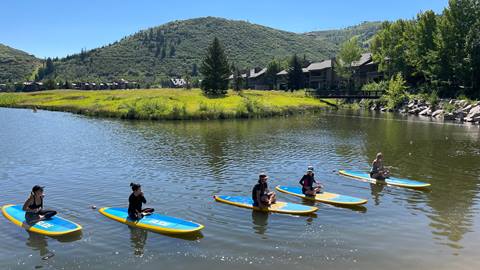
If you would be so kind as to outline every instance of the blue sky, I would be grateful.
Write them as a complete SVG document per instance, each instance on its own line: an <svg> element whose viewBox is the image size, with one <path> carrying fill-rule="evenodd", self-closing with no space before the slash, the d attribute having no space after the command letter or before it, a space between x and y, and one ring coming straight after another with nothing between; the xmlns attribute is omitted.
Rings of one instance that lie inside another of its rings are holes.
<svg viewBox="0 0 480 270"><path fill-rule="evenodd" d="M59 57L79 52L83 48L90 49L110 43L139 30L171 21L199 17L212 16L243 20L284 30L296 32L341 28L367 21L392 20L403 18L413 18L418 12L431 9L439 13L447 6L448 0L312 0L242 0L236 1L216 0L88 0L0 0L0 43L29 52L39 57Z"/></svg>

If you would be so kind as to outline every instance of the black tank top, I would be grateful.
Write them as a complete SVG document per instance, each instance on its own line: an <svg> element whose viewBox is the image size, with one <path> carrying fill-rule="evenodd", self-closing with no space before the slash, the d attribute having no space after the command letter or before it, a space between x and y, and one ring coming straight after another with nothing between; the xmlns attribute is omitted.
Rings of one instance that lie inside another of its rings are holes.
<svg viewBox="0 0 480 270"><path fill-rule="evenodd" d="M35 201L35 197L33 197L33 201L32 204L29 205L30 210L31 209L34 209L43 208L43 199L41 196L40 200L40 204L37 205Z"/></svg>

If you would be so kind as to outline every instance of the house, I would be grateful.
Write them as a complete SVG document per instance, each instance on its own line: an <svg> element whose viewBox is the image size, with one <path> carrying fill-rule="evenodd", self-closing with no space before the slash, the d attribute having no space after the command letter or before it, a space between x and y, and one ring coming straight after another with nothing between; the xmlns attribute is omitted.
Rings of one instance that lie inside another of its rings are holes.
<svg viewBox="0 0 480 270"><path fill-rule="evenodd" d="M310 64L307 68L309 72L309 79L307 87L315 89L335 89L342 88L347 83L336 73L335 68L336 60L335 58ZM371 53L363 53L358 61L352 62L350 66L353 71L353 79L356 86L361 86L369 82L381 80L383 77L382 73L378 72L378 64L373 61Z"/></svg>
<svg viewBox="0 0 480 270"><path fill-rule="evenodd" d="M288 71L286 70L282 70L276 74L277 78L277 82L276 89L281 90L287 90L288 88Z"/></svg>
<svg viewBox="0 0 480 270"><path fill-rule="evenodd" d="M184 79L180 78L170 78L169 83L169 87L174 88L181 88L185 87L187 83L186 82Z"/></svg>
<svg viewBox="0 0 480 270"><path fill-rule="evenodd" d="M286 70L282 70L276 74L277 78L276 87L276 89L281 90L287 90L288 88L288 71ZM308 68L302 68L302 69L304 76L304 81L305 79L304 85L308 87L310 78L310 76Z"/></svg>
<svg viewBox="0 0 480 270"><path fill-rule="evenodd" d="M383 74L378 71L378 64L373 61L371 53L364 53L359 60L352 63L352 68L354 68L354 79L356 85L363 85L373 81L378 81L383 79Z"/></svg>
<svg viewBox="0 0 480 270"><path fill-rule="evenodd" d="M308 88L319 89L331 89L336 87L337 83L337 77L334 71L334 59L330 59L321 62L311 63L307 68L309 75L309 79L306 85Z"/></svg>
<svg viewBox="0 0 480 270"><path fill-rule="evenodd" d="M270 89L270 84L266 75L267 68L254 68L249 71L246 78L246 88L251 89L262 90L266 90Z"/></svg>
<svg viewBox="0 0 480 270"><path fill-rule="evenodd" d="M36 91L43 90L43 83L41 82L24 82L23 85L23 91L28 92L32 91Z"/></svg>
<svg viewBox="0 0 480 270"><path fill-rule="evenodd" d="M240 75L242 79L240 86L241 89L245 88L247 80L247 73L241 73L241 75ZM234 79L234 75L233 74L228 77L229 83L231 88L234 88L234 84L233 79Z"/></svg>

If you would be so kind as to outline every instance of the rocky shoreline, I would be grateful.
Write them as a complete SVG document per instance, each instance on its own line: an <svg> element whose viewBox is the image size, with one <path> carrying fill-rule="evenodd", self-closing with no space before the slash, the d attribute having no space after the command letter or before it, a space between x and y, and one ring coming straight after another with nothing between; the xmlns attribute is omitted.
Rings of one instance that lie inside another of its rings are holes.
<svg viewBox="0 0 480 270"><path fill-rule="evenodd" d="M424 116L442 120L445 121L455 121L461 123L467 123L480 124L480 101L475 101L451 99L442 99L432 104L431 102L423 99L411 99L408 103L404 103L401 107L396 110L391 110L384 106L383 106L376 102L371 103L361 100L360 105L366 109L385 112L389 111L393 111L405 114Z"/></svg>

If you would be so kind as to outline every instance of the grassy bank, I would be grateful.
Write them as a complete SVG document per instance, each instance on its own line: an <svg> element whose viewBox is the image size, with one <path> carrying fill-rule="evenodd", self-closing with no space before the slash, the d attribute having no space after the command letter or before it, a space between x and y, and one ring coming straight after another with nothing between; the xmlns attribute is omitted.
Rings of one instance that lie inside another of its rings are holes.
<svg viewBox="0 0 480 270"><path fill-rule="evenodd" d="M293 114L316 110L328 106L324 101L305 96L303 90L295 93L289 93L281 91L267 91L245 90L240 95L230 90L224 98L206 98L199 89L189 90L167 89L148 90L122 90L100 91L59 90L25 93L0 93L0 107L31 108L36 107L41 109L70 112L94 116L111 117L129 119L148 119L153 120L170 119L174 120L187 119L217 119L240 118L261 117Z"/></svg>

